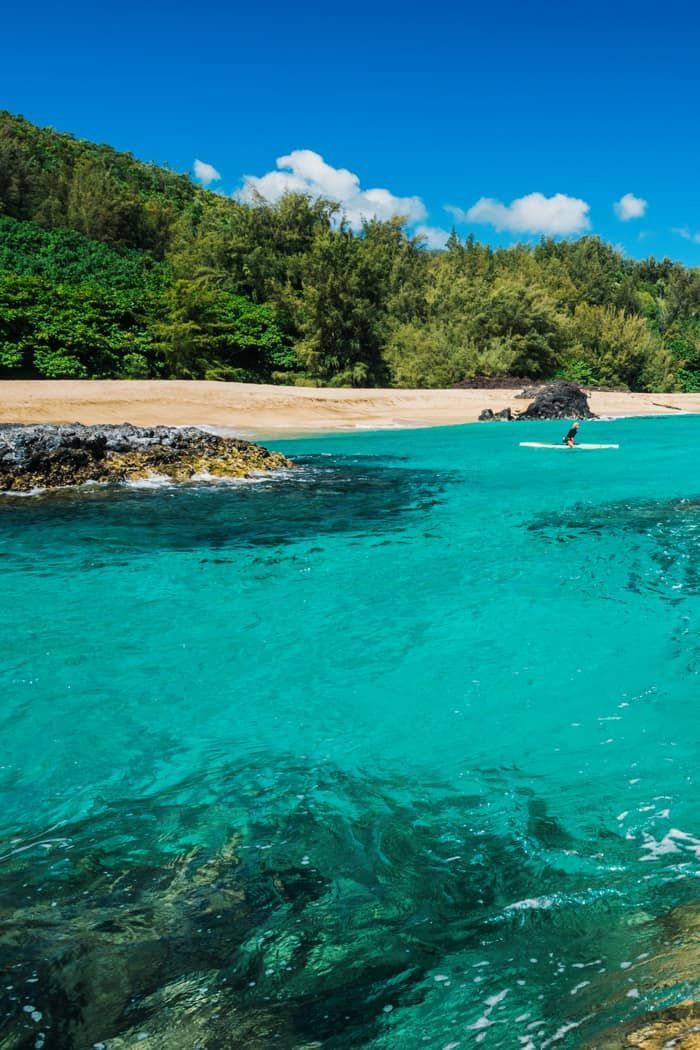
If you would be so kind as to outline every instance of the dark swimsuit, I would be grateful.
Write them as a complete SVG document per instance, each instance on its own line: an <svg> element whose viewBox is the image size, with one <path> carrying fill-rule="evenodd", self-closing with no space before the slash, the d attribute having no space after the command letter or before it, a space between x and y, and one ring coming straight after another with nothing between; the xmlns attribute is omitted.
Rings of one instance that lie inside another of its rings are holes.
<svg viewBox="0 0 700 1050"><path fill-rule="evenodd" d="M577 428L572 427L567 434L563 439L563 443L567 444L569 440L575 440L577 433Z"/></svg>

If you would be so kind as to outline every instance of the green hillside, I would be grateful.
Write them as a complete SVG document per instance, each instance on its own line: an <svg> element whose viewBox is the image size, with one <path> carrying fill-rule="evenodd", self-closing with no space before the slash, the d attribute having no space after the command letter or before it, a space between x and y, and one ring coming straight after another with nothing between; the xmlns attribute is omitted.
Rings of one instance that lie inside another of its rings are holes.
<svg viewBox="0 0 700 1050"><path fill-rule="evenodd" d="M367 222L359 232L349 229L333 203L291 194L276 204L245 205L195 186L188 178L111 149L36 126L21 118L0 111L0 376L181 377L350 385L444 386L486 373L573 378L588 384L644 389L700 389L700 272L666 260L630 261L595 237L497 250L453 236L444 252L429 252L397 222Z"/></svg>

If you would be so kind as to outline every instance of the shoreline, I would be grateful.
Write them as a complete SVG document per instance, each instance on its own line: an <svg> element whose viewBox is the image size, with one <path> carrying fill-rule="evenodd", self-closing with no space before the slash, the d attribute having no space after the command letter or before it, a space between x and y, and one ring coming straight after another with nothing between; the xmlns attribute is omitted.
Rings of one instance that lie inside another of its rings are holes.
<svg viewBox="0 0 700 1050"><path fill-rule="evenodd" d="M516 397L519 389L417 390L378 388L365 389L292 387L179 380L1 380L0 385L0 423L70 423L99 424L128 422L137 426L194 426L223 429L243 438L287 438L325 433L456 425L476 422L482 409L522 411L529 401ZM595 391L589 394L590 409L602 418L617 418L700 414L700 394L660 394Z"/></svg>

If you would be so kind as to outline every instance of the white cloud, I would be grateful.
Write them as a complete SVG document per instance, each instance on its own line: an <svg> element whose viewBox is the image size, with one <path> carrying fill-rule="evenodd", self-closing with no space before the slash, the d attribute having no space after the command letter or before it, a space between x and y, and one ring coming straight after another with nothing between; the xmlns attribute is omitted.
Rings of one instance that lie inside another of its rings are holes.
<svg viewBox="0 0 700 1050"><path fill-rule="evenodd" d="M489 224L499 231L553 236L579 233L590 228L588 214L590 207L586 201L559 193L549 197L537 192L514 200L508 205L490 198L482 198L465 212L453 207L449 209L456 218L458 211L462 217L460 221Z"/></svg>
<svg viewBox="0 0 700 1050"><path fill-rule="evenodd" d="M693 243L700 244L700 232L691 232L686 226L681 228L673 228L672 232Z"/></svg>
<svg viewBox="0 0 700 1050"><path fill-rule="evenodd" d="M627 221L643 217L647 208L647 201L630 193L625 194L613 205L615 213L620 220Z"/></svg>
<svg viewBox="0 0 700 1050"><path fill-rule="evenodd" d="M208 186L212 182L220 180L221 176L214 166L205 162L195 159L193 167L195 177L202 182L204 186Z"/></svg>
<svg viewBox="0 0 700 1050"><path fill-rule="evenodd" d="M443 209L453 216L455 222L462 223L468 222L468 213L460 207L452 205L445 205Z"/></svg>
<svg viewBox="0 0 700 1050"><path fill-rule="evenodd" d="M297 192L338 202L351 226L358 227L363 219L376 218L384 220L397 216L404 216L410 224L426 218L426 209L420 197L396 197L388 189L378 188L362 190L358 176L346 169L337 169L326 163L321 155L311 150L294 150L288 155L276 158L277 169L262 176L244 175L243 186L235 195L239 200L253 202L257 193L270 202L275 202L288 192Z"/></svg>
<svg viewBox="0 0 700 1050"><path fill-rule="evenodd" d="M449 231L441 228L433 227L426 225L418 225L415 230L415 235L422 238L424 246L430 250L440 250L445 248L448 239L450 235Z"/></svg>

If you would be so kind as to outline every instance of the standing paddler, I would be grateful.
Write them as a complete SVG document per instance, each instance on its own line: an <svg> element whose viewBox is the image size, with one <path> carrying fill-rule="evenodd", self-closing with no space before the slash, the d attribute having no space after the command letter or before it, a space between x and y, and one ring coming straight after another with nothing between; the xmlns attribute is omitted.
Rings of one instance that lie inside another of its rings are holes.
<svg viewBox="0 0 700 1050"><path fill-rule="evenodd" d="M563 439L563 441L567 446L571 448L575 447L575 438L576 438L579 426L579 422L575 421Z"/></svg>

